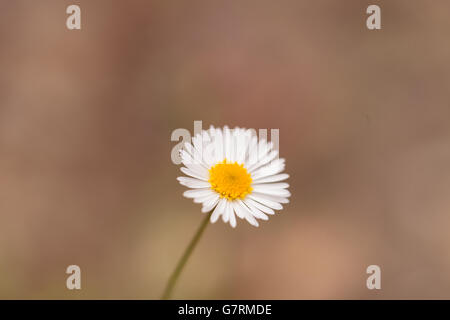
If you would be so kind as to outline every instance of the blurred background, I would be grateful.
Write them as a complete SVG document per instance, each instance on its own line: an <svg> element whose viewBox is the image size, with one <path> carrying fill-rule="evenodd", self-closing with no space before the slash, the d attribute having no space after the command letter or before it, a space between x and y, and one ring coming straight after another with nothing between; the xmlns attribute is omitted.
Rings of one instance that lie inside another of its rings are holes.
<svg viewBox="0 0 450 320"><path fill-rule="evenodd" d="M443 0L429 1L335 1L331 0L253 1L39 0L0 0L0 299L158 299L169 276L203 217L199 206L181 195L185 189L178 184L179 168L171 162L170 153L177 142L170 141L172 131L180 127L193 131L193 120L203 120L203 127L228 125L260 129L280 129L280 153L286 160L292 198L284 210L256 228L241 220L235 230L221 222L209 226L184 271L174 293L174 299L337 299L450 298L450 90L450 2ZM366 27L366 9L371 3L381 6L382 31L369 31ZM65 268L72 264L81 266L82 290L67 290ZM82 29L71 31L66 28L66 7L77 3L81 8ZM381 290L366 289L366 267L372 264L381 266Z"/></svg>

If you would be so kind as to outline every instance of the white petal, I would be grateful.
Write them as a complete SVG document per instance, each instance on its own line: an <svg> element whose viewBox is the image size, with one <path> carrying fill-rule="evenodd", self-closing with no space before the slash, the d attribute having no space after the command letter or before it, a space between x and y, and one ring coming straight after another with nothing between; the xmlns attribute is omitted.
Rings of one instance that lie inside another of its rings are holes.
<svg viewBox="0 0 450 320"><path fill-rule="evenodd" d="M193 201L196 203L203 203L208 202L214 199L217 195L217 193L216 192L212 192L212 193L207 195L195 197Z"/></svg>
<svg viewBox="0 0 450 320"><path fill-rule="evenodd" d="M197 159L201 160L201 156L203 151L203 139L201 134L197 134L196 136L192 137L192 143L194 147L194 156L197 155Z"/></svg>
<svg viewBox="0 0 450 320"><path fill-rule="evenodd" d="M251 224L257 227L259 225L258 223L251 212L249 210L242 202L235 201L234 203L233 201L234 210L235 208L236 213L241 219L244 218Z"/></svg>
<svg viewBox="0 0 450 320"><path fill-rule="evenodd" d="M224 150L225 158L231 161L232 153L232 148L231 143L232 145L232 139L230 130L228 127L224 127Z"/></svg>
<svg viewBox="0 0 450 320"><path fill-rule="evenodd" d="M268 220L268 216L255 207L248 203L244 200L245 201L237 200L242 202L242 206L244 206L248 208L252 215L256 218L264 220Z"/></svg>
<svg viewBox="0 0 450 320"><path fill-rule="evenodd" d="M182 149L181 151L180 149L180 154L182 163L188 167L191 166L199 166L205 169L207 169L206 165L203 162L199 157L199 155L197 158L190 154L186 149Z"/></svg>
<svg viewBox="0 0 450 320"><path fill-rule="evenodd" d="M206 188L210 187L210 183L199 179L186 177L178 177L177 179L180 183L181 184L190 188Z"/></svg>
<svg viewBox="0 0 450 320"><path fill-rule="evenodd" d="M210 219L211 223L215 223L218 219L221 214L223 214L227 200L225 198L221 198L223 199L220 199L212 214Z"/></svg>
<svg viewBox="0 0 450 320"><path fill-rule="evenodd" d="M218 162L223 161L224 157L224 153L223 140L222 130L216 128L214 137L215 151L215 158L216 162Z"/></svg>
<svg viewBox="0 0 450 320"><path fill-rule="evenodd" d="M273 145L272 141L268 143L265 139L261 139L257 145L257 149L253 148L252 152L254 153L253 157L251 157L251 163L249 163L249 171L251 172L253 171L264 163L264 159L266 159L272 150Z"/></svg>
<svg viewBox="0 0 450 320"><path fill-rule="evenodd" d="M291 195L289 191L285 189L268 188L260 185L258 186L254 186L253 188L253 192L256 193L272 195L283 197L288 197Z"/></svg>
<svg viewBox="0 0 450 320"><path fill-rule="evenodd" d="M269 164L258 169L251 174L253 179L257 180L256 179L265 177L270 175L274 175L277 174L283 170L284 170L285 165L284 164L284 159L280 158L273 161Z"/></svg>
<svg viewBox="0 0 450 320"><path fill-rule="evenodd" d="M287 183L254 183L253 182L252 187L264 188L263 189L267 190L280 189L284 189L289 187L289 184Z"/></svg>
<svg viewBox="0 0 450 320"><path fill-rule="evenodd" d="M283 208L281 204L268 199L268 198L263 195L255 194L249 194L248 197L266 206L276 210L280 210Z"/></svg>
<svg viewBox="0 0 450 320"><path fill-rule="evenodd" d="M211 211L217 204L218 203L220 198L218 194L216 194L208 200L204 202L203 201L203 206L201 211L204 213L207 212Z"/></svg>
<svg viewBox="0 0 450 320"><path fill-rule="evenodd" d="M230 203L229 208L229 214L228 212L230 224L234 229L236 226L236 218L234 212L233 206Z"/></svg>
<svg viewBox="0 0 450 320"><path fill-rule="evenodd" d="M253 200L248 197L246 197L245 200L246 203L250 203L263 212L270 215L274 215L275 213L276 212L272 209L260 203Z"/></svg>
<svg viewBox="0 0 450 320"><path fill-rule="evenodd" d="M272 195L273 194L264 194L263 196L267 199L271 200L275 202L282 203L288 203L290 202L289 199L284 197Z"/></svg>
<svg viewBox="0 0 450 320"><path fill-rule="evenodd" d="M259 183L263 183L276 182L285 180L290 177L289 176L288 174L279 174L275 175L272 175L257 179L253 179L253 183L255 184Z"/></svg>
<svg viewBox="0 0 450 320"><path fill-rule="evenodd" d="M230 201L226 201L224 211L222 215L222 218L223 222L227 223L229 220L229 211L230 205L231 207Z"/></svg>
<svg viewBox="0 0 450 320"><path fill-rule="evenodd" d="M186 142L183 147L183 148L180 152L180 154L187 164L200 165L206 168L205 164L203 163L202 154L202 153L198 151L195 147L193 147L191 143L187 142Z"/></svg>
<svg viewBox="0 0 450 320"><path fill-rule="evenodd" d="M245 213L239 205L237 201L234 201L232 202L234 210L235 211L237 216L242 219L246 218L245 217Z"/></svg>
<svg viewBox="0 0 450 320"><path fill-rule="evenodd" d="M240 202L239 204L238 202L238 206L242 208L245 213L245 219L252 225L258 228L259 224L255 218L252 213L244 203Z"/></svg>
<svg viewBox="0 0 450 320"><path fill-rule="evenodd" d="M258 162L248 168L249 172L255 171L257 169L262 166L267 164L273 160L278 156L278 151L276 150L274 150L269 153L270 154L263 156L265 157L260 157Z"/></svg>
<svg viewBox="0 0 450 320"><path fill-rule="evenodd" d="M206 175L200 174L189 169L185 167L181 167L180 170L185 174L191 177L206 181L208 181L208 175Z"/></svg>
<svg viewBox="0 0 450 320"><path fill-rule="evenodd" d="M183 193L184 196L188 198L194 198L206 196L213 194L215 192L208 188L209 189L200 189L188 190Z"/></svg>
<svg viewBox="0 0 450 320"><path fill-rule="evenodd" d="M237 153L236 151L236 159L237 163L241 164L244 163L246 154L245 152L246 150L246 137L243 131L238 134L236 141L237 145L236 146Z"/></svg>
<svg viewBox="0 0 450 320"><path fill-rule="evenodd" d="M258 162L257 145L258 147L258 139L256 135L256 132L254 131L249 130L251 135L250 141L248 146L247 155L246 166L245 166L248 170L248 167Z"/></svg>

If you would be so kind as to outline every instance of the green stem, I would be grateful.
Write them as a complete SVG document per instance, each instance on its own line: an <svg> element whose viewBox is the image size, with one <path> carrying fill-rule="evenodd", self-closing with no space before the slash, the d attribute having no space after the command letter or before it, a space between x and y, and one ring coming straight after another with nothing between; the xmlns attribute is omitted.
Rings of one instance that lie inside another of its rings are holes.
<svg viewBox="0 0 450 320"><path fill-rule="evenodd" d="M185 251L183 255L179 261L168 282L165 289L161 299L166 300L170 298L174 287L188 259L192 253L203 233L205 229L208 224L211 214L211 213L206 214L200 226Z"/></svg>

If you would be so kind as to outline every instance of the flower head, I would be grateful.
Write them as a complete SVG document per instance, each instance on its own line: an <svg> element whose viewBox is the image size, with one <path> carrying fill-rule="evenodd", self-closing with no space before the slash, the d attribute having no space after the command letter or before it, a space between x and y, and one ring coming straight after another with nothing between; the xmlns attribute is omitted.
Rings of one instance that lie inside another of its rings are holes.
<svg viewBox="0 0 450 320"><path fill-rule="evenodd" d="M178 181L192 190L184 191L184 197L193 198L194 202L203 204L202 212L212 212L210 220L213 224L221 216L225 223L229 222L232 227L236 227L236 216L247 221L254 226L259 226L257 219L268 220L268 215L273 215L275 210L282 210L282 203L288 203L290 194L287 183L279 182L287 179L289 175L282 172L285 166L284 159L278 158L278 151L273 149L273 144L263 139L258 140L254 130L239 128L230 129L226 126L222 129L212 127L208 130L204 130L192 138L192 143L185 143L180 153L183 166L180 170L189 177L178 177Z"/></svg>

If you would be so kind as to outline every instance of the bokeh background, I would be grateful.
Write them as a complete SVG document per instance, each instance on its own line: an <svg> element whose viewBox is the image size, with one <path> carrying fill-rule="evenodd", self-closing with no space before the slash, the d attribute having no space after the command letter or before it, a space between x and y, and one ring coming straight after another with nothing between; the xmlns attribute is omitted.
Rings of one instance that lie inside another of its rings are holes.
<svg viewBox="0 0 450 320"><path fill-rule="evenodd" d="M200 206L182 197L183 187L178 184L179 167L171 163L170 152L177 142L170 141L172 131L178 128L193 130L193 120L202 120L204 128L223 125L280 130L280 153L286 160L292 198L284 210L256 229L242 220L235 230L220 222L210 225L177 284L174 298L207 299L337 299L450 298L450 18L450 2L443 0L390 1L332 0L252 1L48 0L0 0L0 299L158 299L174 266L202 219ZM382 6L382 30L370 31L365 27L366 9L371 3ZM66 30L66 6L78 3L82 11L82 31ZM82 267L82 290L67 291L65 270L70 263ZM373 263L382 268L382 290L366 289L366 268Z"/></svg>

